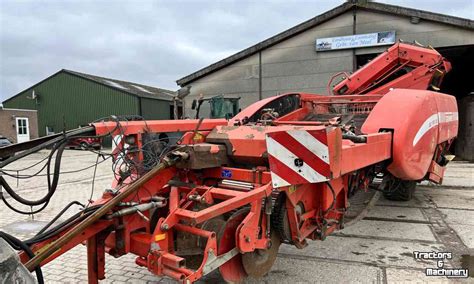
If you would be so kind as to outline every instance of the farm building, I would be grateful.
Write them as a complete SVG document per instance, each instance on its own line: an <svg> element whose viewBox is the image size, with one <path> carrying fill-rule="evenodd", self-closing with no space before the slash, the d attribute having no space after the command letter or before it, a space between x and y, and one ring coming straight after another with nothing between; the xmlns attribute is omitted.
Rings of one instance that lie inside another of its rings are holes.
<svg viewBox="0 0 474 284"><path fill-rule="evenodd" d="M19 109L9 109L5 108L0 103L0 137L4 137L13 143L23 142L32 139L38 138L37 110Z"/></svg>
<svg viewBox="0 0 474 284"><path fill-rule="evenodd" d="M96 76L63 69L56 73L3 102L5 108L37 110L39 136L43 136L49 133L61 132L65 129L72 129L111 115L122 116L138 115L146 119L170 119L173 115L173 99L175 95L173 91L157 88L135 83Z"/></svg>
<svg viewBox="0 0 474 284"><path fill-rule="evenodd" d="M474 114L473 85L470 80L474 63L474 20L466 19L414 9L362 0L350 0L324 13L204 68L177 80L178 86L191 88L185 103L185 115L192 113L190 109L192 100L201 94L210 97L220 95L241 97L239 105L243 108L260 99L288 92L301 92L321 94L327 94L327 83L334 74L345 71L354 71L385 50L392 44L400 40L407 42L415 42L434 47L451 62L453 68L445 78L440 91L457 97L459 104L460 131L455 147L456 155L469 160L474 160ZM340 43L330 46L327 42Z"/></svg>

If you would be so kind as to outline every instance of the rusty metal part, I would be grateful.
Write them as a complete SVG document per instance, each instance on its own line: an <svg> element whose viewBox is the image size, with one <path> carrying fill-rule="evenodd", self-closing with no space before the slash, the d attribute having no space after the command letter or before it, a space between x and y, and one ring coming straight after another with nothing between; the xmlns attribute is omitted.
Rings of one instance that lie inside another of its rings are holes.
<svg viewBox="0 0 474 284"><path fill-rule="evenodd" d="M202 229L208 231L215 232L217 236L217 240L221 239L222 237L222 231L224 227L226 224L226 222L222 216L217 217L204 222L200 227ZM206 240L204 238L200 237L198 239L198 246L203 249L204 249L206 244Z"/></svg>
<svg viewBox="0 0 474 284"><path fill-rule="evenodd" d="M186 260L186 264L187 268L193 269L197 269L201 266L203 259L204 255L203 255L207 242L207 238L203 236L194 235L187 232L178 231L176 239L177 245L176 244L177 253L182 256L185 256ZM221 239L221 235L223 227L225 226L226 222L222 216L220 216L204 222L197 227L201 229L210 232L215 232L218 240ZM213 252L212 254L212 258L216 258Z"/></svg>
<svg viewBox="0 0 474 284"><path fill-rule="evenodd" d="M26 268L31 271L37 267L43 261L66 244L77 235L81 233L90 226L111 210L124 199L133 193L147 182L158 174L163 170L175 164L176 160L174 159L164 159L161 163L140 178L106 203L98 210L55 241L53 242L46 248L25 264Z"/></svg>
<svg viewBox="0 0 474 284"><path fill-rule="evenodd" d="M189 159L188 159L177 164L177 168L198 169L213 168L229 164L228 159L227 153L226 146L222 145L205 143L198 143L200 144L189 145L184 148L184 151L189 154Z"/></svg>
<svg viewBox="0 0 474 284"><path fill-rule="evenodd" d="M242 264L245 271L249 276L256 278L260 278L266 275L271 269L277 257L277 254L281 243L280 241L280 237L274 229L271 234L271 245L267 250L259 249L252 252L243 254L242 257Z"/></svg>

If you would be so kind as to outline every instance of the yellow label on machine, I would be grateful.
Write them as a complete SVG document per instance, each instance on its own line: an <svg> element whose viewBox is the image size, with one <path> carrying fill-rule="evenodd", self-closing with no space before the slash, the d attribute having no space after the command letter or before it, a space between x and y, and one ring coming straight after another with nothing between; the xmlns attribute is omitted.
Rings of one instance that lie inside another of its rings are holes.
<svg viewBox="0 0 474 284"><path fill-rule="evenodd" d="M166 238L166 234L159 234L155 236L155 240L156 242L164 240Z"/></svg>

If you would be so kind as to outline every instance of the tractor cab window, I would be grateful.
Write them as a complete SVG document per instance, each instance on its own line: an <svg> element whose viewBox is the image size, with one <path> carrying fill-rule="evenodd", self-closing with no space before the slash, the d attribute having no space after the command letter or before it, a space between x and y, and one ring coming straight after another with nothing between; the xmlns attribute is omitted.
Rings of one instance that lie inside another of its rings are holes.
<svg viewBox="0 0 474 284"><path fill-rule="evenodd" d="M270 102L264 106L262 108L249 118L249 122L256 122L261 119L262 116L267 110L272 109L273 112L278 113L278 117L281 117L299 108L300 104L300 98L299 94L291 94L293 95L284 96L280 98Z"/></svg>

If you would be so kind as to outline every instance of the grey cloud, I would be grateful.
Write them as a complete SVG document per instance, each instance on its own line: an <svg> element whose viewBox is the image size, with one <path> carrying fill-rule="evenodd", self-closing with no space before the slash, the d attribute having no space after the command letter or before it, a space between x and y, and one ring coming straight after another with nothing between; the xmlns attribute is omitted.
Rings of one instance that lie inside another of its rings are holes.
<svg viewBox="0 0 474 284"><path fill-rule="evenodd" d="M170 89L178 89L174 81L199 69L339 5L343 1L285 1L281 0L255 1L107 1L62 1L56 0L34 1L2 0L0 4L0 102L63 68ZM473 2L469 0L439 1L420 1L396 0L384 2L469 18L473 18Z"/></svg>

